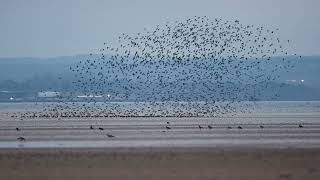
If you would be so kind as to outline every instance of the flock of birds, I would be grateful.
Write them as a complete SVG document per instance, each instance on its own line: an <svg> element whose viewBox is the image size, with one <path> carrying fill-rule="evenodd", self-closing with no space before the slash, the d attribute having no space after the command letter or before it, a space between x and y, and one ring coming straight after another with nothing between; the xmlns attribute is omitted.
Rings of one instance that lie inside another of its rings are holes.
<svg viewBox="0 0 320 180"><path fill-rule="evenodd" d="M210 20L207 16L202 17L195 17L162 25L158 25L152 30L148 30L134 35L122 34L117 38L117 44L111 45L105 43L99 50L69 69L75 74L74 86L77 90L70 94L70 98L60 103L46 109L46 113L55 116L73 116L77 117L88 116L100 117L117 116L205 116L214 117L250 111L253 106L249 103L240 103L244 101L254 101L264 97L263 90L268 89L274 92L269 99L278 97L277 89L270 86L271 82L279 78L279 72L288 71L293 67L293 63L285 58L290 55L286 48L290 41L281 41L277 34L278 29L271 30L264 27L258 27L251 25L243 25L238 20L230 21L219 19ZM76 103L78 95L82 95L84 103ZM112 101L131 102L131 105L118 103L111 103Z"/></svg>
<svg viewBox="0 0 320 180"><path fill-rule="evenodd" d="M77 90L71 93L68 99L64 98L61 102L48 105L40 112L25 112L22 117L52 117L56 118L71 117L112 117L153 116L166 117L170 116L181 117L220 117L226 115L230 116L240 112L250 112L254 106L250 103L243 103L243 101L253 102L264 96L263 90L272 88L269 83L279 79L279 72L288 71L293 67L292 63L285 57L297 55L288 53L287 47L290 41L282 41L278 34L278 29L271 29L250 25L245 25L236 20L232 21L220 19L212 19L204 17L194 17L158 25L153 29L130 35L123 33L117 39L117 43L112 45L106 43L95 53L91 53L87 58L80 61L69 69L75 74L74 86ZM273 88L273 97L278 97L277 90ZM80 95L85 98L79 100ZM165 127L170 130L169 124ZM209 124L208 129L213 128ZM199 125L199 129L204 128Z"/></svg>

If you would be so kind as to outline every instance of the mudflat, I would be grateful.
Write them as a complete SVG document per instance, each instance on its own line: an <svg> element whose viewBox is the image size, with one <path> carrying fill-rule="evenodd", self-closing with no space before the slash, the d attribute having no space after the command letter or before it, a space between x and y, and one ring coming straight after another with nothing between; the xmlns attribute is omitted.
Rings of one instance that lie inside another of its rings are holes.
<svg viewBox="0 0 320 180"><path fill-rule="evenodd" d="M286 148L282 149L244 148L165 148L125 148L69 149L66 148L62 149L4 149L0 150L0 179L9 180L21 180L28 179L33 180L44 179L53 180L88 179L93 180L97 179L116 180L180 180L259 180L316 180L320 179L320 149L315 148L301 149L297 149Z"/></svg>

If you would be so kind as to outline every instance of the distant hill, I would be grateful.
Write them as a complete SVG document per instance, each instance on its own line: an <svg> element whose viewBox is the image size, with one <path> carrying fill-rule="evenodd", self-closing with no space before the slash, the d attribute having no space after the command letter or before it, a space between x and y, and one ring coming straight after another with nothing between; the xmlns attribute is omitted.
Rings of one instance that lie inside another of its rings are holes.
<svg viewBox="0 0 320 180"><path fill-rule="evenodd" d="M0 58L0 91L29 91L34 92L42 90L50 90L52 89L62 91L72 91L71 83L73 76L69 68L71 66L80 61L88 58L88 55L78 55L76 56L66 56L51 58ZM282 83L286 83L288 84L279 90L280 95L279 100L320 100L320 56L305 56L298 60L292 57L287 57L288 59L293 61L295 66L290 72L280 72L280 78L275 82L269 82L275 84L274 87ZM303 84L290 84L288 80L297 80L297 82L303 80ZM282 59L280 57L275 59L272 63L277 63L277 59ZM265 90L265 94L268 94L268 90ZM63 80L58 80L61 76Z"/></svg>
<svg viewBox="0 0 320 180"><path fill-rule="evenodd" d="M0 58L0 81L7 80L11 80L20 82L24 81L29 80L38 76L42 76L46 75L53 76L64 76L70 73L68 69L71 65L77 62L82 58L84 58L87 56L62 56L64 57L46 58Z"/></svg>

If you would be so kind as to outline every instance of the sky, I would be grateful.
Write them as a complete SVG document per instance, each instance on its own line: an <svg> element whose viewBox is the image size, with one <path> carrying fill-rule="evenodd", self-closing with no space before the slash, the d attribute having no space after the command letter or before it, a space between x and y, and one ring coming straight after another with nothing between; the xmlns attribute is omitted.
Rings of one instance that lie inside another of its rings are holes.
<svg viewBox="0 0 320 180"><path fill-rule="evenodd" d="M169 21L197 16L206 16L213 19L218 18L230 20L238 19L241 23L280 29L280 37L283 39L290 39L292 48L297 54L304 55L320 55L320 0L0 0L0 57L44 57L67 56L89 53L103 46L104 42L114 43L118 35L122 33L134 33L143 31L144 28L151 28L158 24L162 24Z"/></svg>

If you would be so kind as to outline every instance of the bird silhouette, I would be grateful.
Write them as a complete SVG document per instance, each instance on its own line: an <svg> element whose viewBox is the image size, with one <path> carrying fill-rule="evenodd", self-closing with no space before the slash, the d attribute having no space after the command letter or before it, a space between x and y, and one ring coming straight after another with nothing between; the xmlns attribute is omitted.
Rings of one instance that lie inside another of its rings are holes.
<svg viewBox="0 0 320 180"><path fill-rule="evenodd" d="M107 137L112 138L116 136L113 135L108 133L107 136Z"/></svg>
<svg viewBox="0 0 320 180"><path fill-rule="evenodd" d="M25 141L27 140L23 137L18 137L17 140L21 141Z"/></svg>

